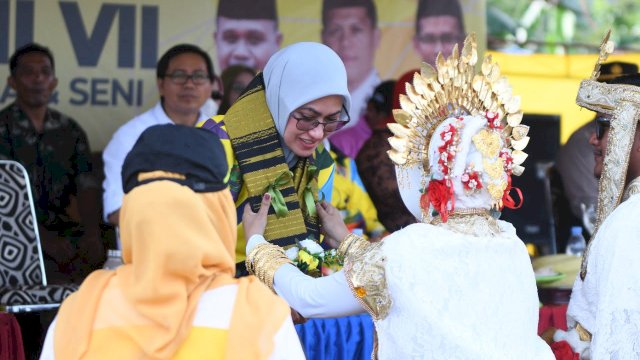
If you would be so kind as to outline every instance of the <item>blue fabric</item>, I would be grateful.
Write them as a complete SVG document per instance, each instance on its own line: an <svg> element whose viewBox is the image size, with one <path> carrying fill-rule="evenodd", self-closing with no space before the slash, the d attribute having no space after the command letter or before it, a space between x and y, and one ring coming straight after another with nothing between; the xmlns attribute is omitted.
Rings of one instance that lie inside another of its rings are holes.
<svg viewBox="0 0 640 360"><path fill-rule="evenodd" d="M334 176L336 169L336 167L334 166L328 179L324 185L320 190L319 188L318 200L325 200L329 202L331 201L332 197L333 186L334 180Z"/></svg>
<svg viewBox="0 0 640 360"><path fill-rule="evenodd" d="M347 360L356 359L360 359L364 360L371 359L371 354L373 349L374 327L371 317L367 314L331 319L311 319L303 324L296 325L296 329L306 356L308 360L343 359Z"/></svg>
<svg viewBox="0 0 640 360"><path fill-rule="evenodd" d="M354 159L350 159L351 173L351 180L357 185L366 193L367 191L362 181L358 171L356 163Z"/></svg>

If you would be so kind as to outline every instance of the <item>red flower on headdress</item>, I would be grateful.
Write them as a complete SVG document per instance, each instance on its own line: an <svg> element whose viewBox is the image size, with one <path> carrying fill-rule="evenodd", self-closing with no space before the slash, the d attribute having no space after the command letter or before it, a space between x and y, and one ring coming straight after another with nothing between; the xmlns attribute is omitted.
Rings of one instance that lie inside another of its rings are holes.
<svg viewBox="0 0 640 360"><path fill-rule="evenodd" d="M507 174L509 177L512 173L513 165L513 158L511 154L511 151L507 148L502 148L499 155L503 160L504 162L504 170Z"/></svg>
<svg viewBox="0 0 640 360"><path fill-rule="evenodd" d="M443 179L444 180L431 180L421 198L421 206L428 211L429 204L439 213L443 222L446 222L450 211L448 205L451 200L451 208L453 208L453 188L448 185L447 181Z"/></svg>
<svg viewBox="0 0 640 360"><path fill-rule="evenodd" d="M461 177L461 181L463 185L465 190L472 191L482 189L483 185L480 179L478 171L474 171L468 170L463 173Z"/></svg>

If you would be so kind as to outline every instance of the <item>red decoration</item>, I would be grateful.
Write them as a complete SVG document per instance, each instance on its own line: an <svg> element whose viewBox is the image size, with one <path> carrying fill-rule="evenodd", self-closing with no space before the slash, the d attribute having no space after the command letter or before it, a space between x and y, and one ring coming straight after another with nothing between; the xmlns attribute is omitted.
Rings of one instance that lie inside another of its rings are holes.
<svg viewBox="0 0 640 360"><path fill-rule="evenodd" d="M507 176L507 186L505 189L502 200L503 206L511 209L517 209L521 207L523 203L523 196L521 190L517 188L511 186L511 176ZM510 194L511 189L515 190L520 200L521 201L517 204Z"/></svg>
<svg viewBox="0 0 640 360"><path fill-rule="evenodd" d="M468 169L461 175L461 181L463 185L465 190L472 191L483 188L483 185L480 179L478 171L472 171Z"/></svg>
<svg viewBox="0 0 640 360"><path fill-rule="evenodd" d="M448 205L451 201L451 208L454 209L454 204L453 189L447 180L431 180L428 185L426 191L421 198L421 205L424 209L428 209L429 203L439 213L443 222L447 221L450 211Z"/></svg>
<svg viewBox="0 0 640 360"><path fill-rule="evenodd" d="M491 129L502 129L503 127L501 122L498 117L498 113L496 113L488 111L485 115L486 119L487 119L488 125Z"/></svg>
<svg viewBox="0 0 640 360"><path fill-rule="evenodd" d="M513 165L513 160L510 149L504 148L500 151L500 152L499 156L503 159L504 163L504 170L509 177L512 173Z"/></svg>
<svg viewBox="0 0 640 360"><path fill-rule="evenodd" d="M567 341L558 341L560 342L555 342L551 344L551 348L555 356L556 360L580 360L580 354L573 352L571 347Z"/></svg>

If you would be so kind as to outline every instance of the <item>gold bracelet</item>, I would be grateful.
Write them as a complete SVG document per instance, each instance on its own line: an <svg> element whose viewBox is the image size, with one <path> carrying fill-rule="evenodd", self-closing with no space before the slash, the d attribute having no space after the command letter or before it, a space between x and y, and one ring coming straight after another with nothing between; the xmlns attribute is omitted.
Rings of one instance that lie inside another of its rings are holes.
<svg viewBox="0 0 640 360"><path fill-rule="evenodd" d="M247 270L254 275L274 292L273 281L275 273L280 266L287 263L291 263L282 248L276 245L267 243L263 243L258 245L251 251L246 260Z"/></svg>
<svg viewBox="0 0 640 360"><path fill-rule="evenodd" d="M249 274L254 275L253 258L254 260L255 255L258 251L259 247L264 245L268 245L268 243L261 243L257 245L247 254L247 255L245 259L245 266Z"/></svg>

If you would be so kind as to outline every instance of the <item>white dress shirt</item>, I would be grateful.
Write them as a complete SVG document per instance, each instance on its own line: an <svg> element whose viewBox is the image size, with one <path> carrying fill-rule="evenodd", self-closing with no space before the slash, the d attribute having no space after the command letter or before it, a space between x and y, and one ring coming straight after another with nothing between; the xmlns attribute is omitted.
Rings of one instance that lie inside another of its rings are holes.
<svg viewBox="0 0 640 360"><path fill-rule="evenodd" d="M106 222L108 215L118 210L122 206L123 190L121 172L123 163L127 155L141 134L148 128L155 125L166 124L173 124L173 121L167 116L159 100L155 106L143 113L135 117L123 125L117 130L104 150L102 156L103 156L105 179L103 183L103 217ZM201 111L198 121L209 118Z"/></svg>

